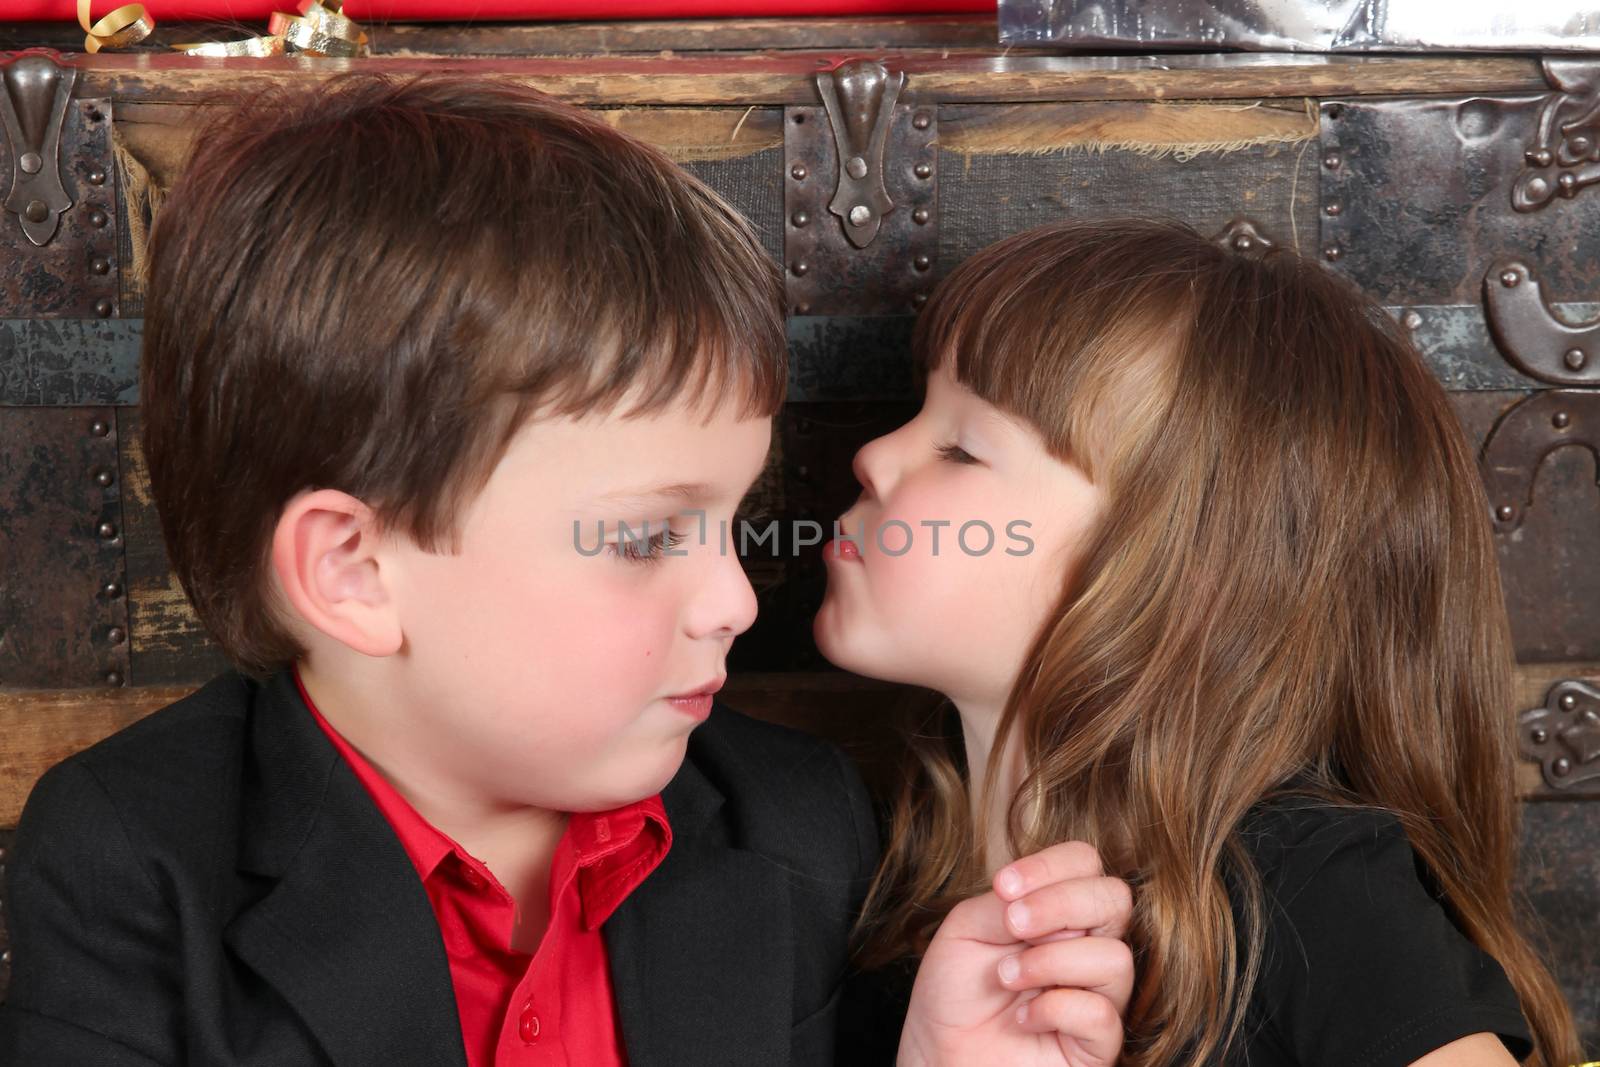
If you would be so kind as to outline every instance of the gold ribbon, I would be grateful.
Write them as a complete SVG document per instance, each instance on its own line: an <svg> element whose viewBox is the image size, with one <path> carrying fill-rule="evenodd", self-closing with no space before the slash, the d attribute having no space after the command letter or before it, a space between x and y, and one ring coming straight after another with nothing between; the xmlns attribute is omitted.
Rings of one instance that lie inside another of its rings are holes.
<svg viewBox="0 0 1600 1067"><path fill-rule="evenodd" d="M342 0L300 0L296 15L276 11L269 17L268 34L234 41L173 44L173 48L191 55L212 56L243 56L260 57L293 54L320 56L351 57L360 55L369 40L358 24L341 13Z"/></svg>
<svg viewBox="0 0 1600 1067"><path fill-rule="evenodd" d="M154 21L146 13L144 6L139 3L126 4L113 10L96 22L92 22L90 16L92 0L78 0L77 14L80 25L86 33L85 51L92 54L104 49L114 49L128 47L144 40L154 30Z"/></svg>

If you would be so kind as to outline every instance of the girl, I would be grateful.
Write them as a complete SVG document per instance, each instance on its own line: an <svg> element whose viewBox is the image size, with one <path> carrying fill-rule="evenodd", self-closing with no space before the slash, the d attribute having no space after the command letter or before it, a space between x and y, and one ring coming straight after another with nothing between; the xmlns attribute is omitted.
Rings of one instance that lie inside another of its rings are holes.
<svg viewBox="0 0 1600 1067"><path fill-rule="evenodd" d="M854 468L864 490L827 550L830 589L814 624L820 649L842 668L939 692L960 733L925 736L894 813L892 837L862 924L867 966L921 954L953 905L992 878L1001 887L1043 844L1083 839L1135 890L1132 943L1138 963L1123 1063L1507 1065L1524 1056L1553 1067L1580 1059L1569 1012L1512 913L1514 810L1509 636L1480 475L1443 390L1385 313L1333 274L1283 251L1246 259L1173 222L1116 220L1054 224L1004 240L965 262L938 287L913 337L926 400L914 420L860 450ZM1045 965L1060 943L1031 947L1000 968L1004 977ZM1027 915L1009 914L1012 932L1025 934Z"/></svg>

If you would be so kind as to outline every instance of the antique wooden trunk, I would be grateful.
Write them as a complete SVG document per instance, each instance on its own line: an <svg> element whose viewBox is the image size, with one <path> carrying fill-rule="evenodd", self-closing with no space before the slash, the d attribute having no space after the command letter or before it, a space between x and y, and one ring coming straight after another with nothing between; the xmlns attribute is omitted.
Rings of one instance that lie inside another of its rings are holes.
<svg viewBox="0 0 1600 1067"><path fill-rule="evenodd" d="M1520 662L1516 706L1525 753L1523 886L1589 1044L1600 1044L1600 626L1600 188L1600 61L1536 57L1063 56L998 49L992 18L908 20L373 28L369 58L204 59L170 53L162 42L194 38L193 28L167 28L131 53L83 55L75 33L35 26L0 26L6 123L0 141L0 768L0 828L12 825L35 778L52 762L189 691L225 666L196 623L168 569L137 444L141 279L146 232L187 149L195 106L209 91L319 78L356 66L400 72L444 67L539 85L658 145L721 191L753 220L787 276L793 361L789 401L756 505L768 517L830 521L856 498L849 460L858 446L915 411L906 342L930 286L967 255L1002 236L1057 217L1137 213L1178 216L1243 249L1262 242L1310 251L1375 294L1415 333L1482 455ZM745 561L762 600L759 623L733 649L729 703L828 734L848 745L877 783L896 743L894 718L881 712L898 692L829 668L809 638L824 575L815 552Z"/></svg>

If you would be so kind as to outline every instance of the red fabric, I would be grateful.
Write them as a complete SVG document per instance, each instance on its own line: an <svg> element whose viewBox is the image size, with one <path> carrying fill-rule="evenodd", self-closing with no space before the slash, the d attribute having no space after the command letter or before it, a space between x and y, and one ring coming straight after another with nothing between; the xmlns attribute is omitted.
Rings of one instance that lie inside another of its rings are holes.
<svg viewBox="0 0 1600 1067"><path fill-rule="evenodd" d="M357 21L600 20L736 17L786 17L995 12L997 0L675 0L416 0L346 0L342 11ZM141 0L148 14L156 20L219 20L264 21L274 9L293 13L298 5L292 0ZM5 17L10 20L50 20L76 22L76 0L9 0ZM95 0L92 17L97 20L125 0Z"/></svg>
<svg viewBox="0 0 1600 1067"><path fill-rule="evenodd" d="M659 795L606 813L573 813L553 857L550 881L550 923L536 952L531 955L510 948L515 901L485 865L424 819L325 719L307 694L296 669L294 678L307 707L370 793L415 865L433 908L447 952L469 1067L623 1067L625 1061L601 925L662 860L671 846L671 831Z"/></svg>

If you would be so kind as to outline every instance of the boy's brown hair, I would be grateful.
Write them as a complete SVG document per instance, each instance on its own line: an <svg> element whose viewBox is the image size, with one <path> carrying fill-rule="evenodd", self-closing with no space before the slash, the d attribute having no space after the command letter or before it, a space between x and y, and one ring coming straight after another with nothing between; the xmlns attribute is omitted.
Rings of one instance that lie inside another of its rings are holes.
<svg viewBox="0 0 1600 1067"><path fill-rule="evenodd" d="M303 654L268 581L272 535L283 505L305 488L337 488L371 505L384 528L403 532L428 551L455 544L457 515L485 484L518 428L530 417L614 410L631 396L627 414L654 413L684 394L703 400L736 397L745 415L773 415L783 403L787 374L780 274L746 222L712 191L657 151L571 106L523 86L448 76L405 80L351 73L314 90L286 89L220 108L200 131L190 163L167 196L151 239L142 360L142 446L172 566L201 621L234 665L260 677Z"/></svg>

